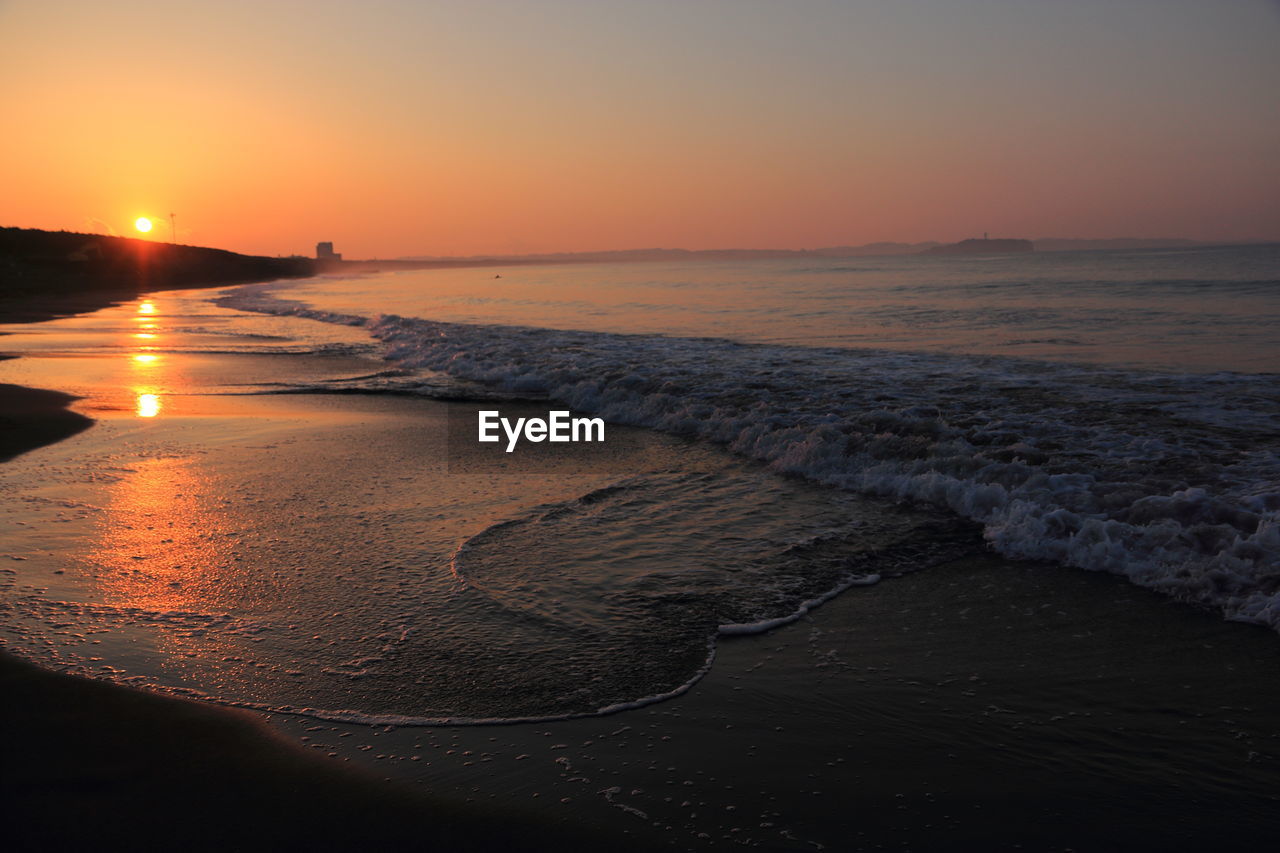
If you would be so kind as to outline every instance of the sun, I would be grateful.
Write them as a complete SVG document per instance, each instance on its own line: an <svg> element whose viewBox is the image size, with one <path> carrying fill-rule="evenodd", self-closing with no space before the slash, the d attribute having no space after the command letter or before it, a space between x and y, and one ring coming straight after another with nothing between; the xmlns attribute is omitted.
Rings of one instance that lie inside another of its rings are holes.
<svg viewBox="0 0 1280 853"><path fill-rule="evenodd" d="M150 219L146 217L140 217L135 220L134 225L137 231L144 233L151 232L153 225Z"/></svg>

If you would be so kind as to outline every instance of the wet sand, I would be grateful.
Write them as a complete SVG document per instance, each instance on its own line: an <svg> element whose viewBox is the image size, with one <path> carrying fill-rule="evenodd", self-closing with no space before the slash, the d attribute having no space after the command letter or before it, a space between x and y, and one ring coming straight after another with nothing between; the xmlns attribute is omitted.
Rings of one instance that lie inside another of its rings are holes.
<svg viewBox="0 0 1280 853"><path fill-rule="evenodd" d="M0 323L38 323L57 318L87 313L126 302L137 297L140 291L130 289L113 289L100 291L32 293L0 297Z"/></svg>
<svg viewBox="0 0 1280 853"><path fill-rule="evenodd" d="M599 849L618 840L542 814L538 808L510 804L497 811L465 803L464 798L396 781L310 754L295 740L273 731L259 714L49 671L0 651L0 686L7 700L0 704L0 805L8 850L121 849L274 850ZM67 408L79 398L59 392L0 383L0 461L7 461L79 434L94 425L93 419ZM80 400L86 409L111 416L133 400L125 390L104 399ZM197 403L186 411L227 417L227 407Z"/></svg>
<svg viewBox="0 0 1280 853"><path fill-rule="evenodd" d="M499 814L417 786L390 783L363 769L345 767L310 754L265 726L261 715L47 671L0 652L0 688L7 700L0 704L1 807L8 850L130 849L263 850L599 849L602 839L566 821L549 820L534 808L504 807ZM86 428L91 421L64 408L73 397L3 384L0 402L8 413L4 431L6 458L52 443Z"/></svg>
<svg viewBox="0 0 1280 853"><path fill-rule="evenodd" d="M7 844L13 849L167 848L178 838L184 848L218 850L600 849L602 844L618 845L612 834L586 831L571 817L547 815L535 804L479 808L457 794L386 780L365 768L351 768L305 752L296 739L283 737L263 724L263 715L43 670L0 652L0 683L8 700L0 705L0 727L7 733L0 751L4 771L0 805L7 814ZM8 399L18 403L35 400L9 444L18 452L35 449L89 420L60 408L72 397L3 387ZM214 404L198 415L213 432L237 407L243 420L254 402ZM248 430L255 438L264 434L261 426Z"/></svg>
<svg viewBox="0 0 1280 853"><path fill-rule="evenodd" d="M1275 637L1260 629L1229 624L1107 577L980 556L847 593L799 622L762 636L722 639L713 670L686 695L661 705L596 719L514 726L370 729L281 714L270 722L325 754L480 802L536 803L602 830L624 831L647 846L718 850L741 844L763 849L1068 850L1251 850L1280 827L1279 777L1280 708Z"/></svg>
<svg viewBox="0 0 1280 853"><path fill-rule="evenodd" d="M7 659L0 674L13 701L5 703L5 809L24 849L129 841L144 848L180 837L184 846L239 849L578 848L710 849L1125 850L1246 850L1263 844L1280 829L1280 659L1274 634L1222 620L1103 575L977 556L850 591L790 626L759 636L723 639L711 672L682 697L661 704L600 718L501 726L373 727L200 704L44 671ZM369 397L223 398L167 397L164 418L177 418L163 446L180 439L229 467L246 448L269 445L289 423L313 425L299 442L383 442L385 450L427 453L424 435L411 425L445 422L449 403ZM104 418L96 428L9 463L41 477L135 440L151 425L132 418L131 391L75 404ZM255 374L254 355L169 355L175 372ZM31 359L23 377L88 376L107 362ZM32 417L27 447L44 442L67 400L49 396L45 419ZM340 360L311 361L316 375L339 370ZM297 475L278 460L278 479ZM29 583L55 582L31 573Z"/></svg>

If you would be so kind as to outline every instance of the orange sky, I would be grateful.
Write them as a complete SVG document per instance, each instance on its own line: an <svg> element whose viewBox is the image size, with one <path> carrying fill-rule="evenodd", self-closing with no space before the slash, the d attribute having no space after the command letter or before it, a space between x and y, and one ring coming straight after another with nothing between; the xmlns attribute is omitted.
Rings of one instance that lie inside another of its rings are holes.
<svg viewBox="0 0 1280 853"><path fill-rule="evenodd" d="M0 225L131 233L135 216L177 214L179 241L265 254L311 253L317 240L332 240L349 258L647 247L793 247L991 236L1179 236L1206 239L1280 239L1280 50L1280 5L1272 2L917 0L777 3L742 0L392 2L43 2L0 0Z"/></svg>

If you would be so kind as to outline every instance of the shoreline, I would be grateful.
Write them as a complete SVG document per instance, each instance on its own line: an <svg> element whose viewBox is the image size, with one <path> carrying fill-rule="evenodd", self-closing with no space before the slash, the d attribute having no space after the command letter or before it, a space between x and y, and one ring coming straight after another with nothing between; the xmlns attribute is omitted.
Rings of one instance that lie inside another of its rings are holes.
<svg viewBox="0 0 1280 853"><path fill-rule="evenodd" d="M276 257L245 255L225 250L144 239L64 231L57 232L0 226L0 272L6 276L6 289L0 289L0 323L35 323L109 308L148 293L175 290L204 289L346 274L357 275L390 271L569 265L609 261L614 253L575 255L518 256L487 255L458 257L378 259L329 259L300 256ZM666 260L642 257L633 260Z"/></svg>
<svg viewBox="0 0 1280 853"><path fill-rule="evenodd" d="M214 849L580 849L621 848L719 849L748 844L770 849L908 847L931 850L1068 849L1198 850L1212 842L1236 850L1273 831L1280 693L1270 680L1276 638L1268 632L1227 622L1108 576L981 555L847 593L776 632L723 639L714 669L676 700L611 716L504 726L372 726L214 705L48 671L0 654L0 684L22 698L0 713L8 731L4 801L21 850L117 841L142 848L177 837ZM106 445L117 425L107 414L97 432L40 459L19 459L16 479L33 481ZM391 404L423 428L422 413L443 402L359 399L359 419L374 430ZM353 398L341 396L305 404L351 414ZM55 420L72 397L38 390ZM37 424L25 432L28 449L53 443ZM234 406L291 406L293 401L248 397ZM219 354L222 359L245 381L243 355ZM80 375L62 362L37 377ZM45 584L35 555L24 582ZM426 452L415 431L414 454Z"/></svg>
<svg viewBox="0 0 1280 853"><path fill-rule="evenodd" d="M616 717L501 727L369 727L275 714L272 726L382 772L458 790L576 803L611 790L608 803L582 805L583 820L614 825L688 850L740 845L774 849L1062 850L1239 850L1275 831L1274 760L1268 744L1280 731L1272 705L1276 690L1256 679L1269 673L1274 643L1268 631L1219 621L1113 578L978 555L841 596L813 617L768 634L727 638L715 668L683 698ZM487 755L491 763L472 766L466 755ZM1039 610L1051 594L1062 610Z"/></svg>
<svg viewBox="0 0 1280 853"><path fill-rule="evenodd" d="M0 796L11 850L86 849L104 846L159 849L167 839L181 838L184 847L201 850L351 850L355 849L596 850L607 844L629 850L625 839L597 836L580 826L509 806L499 815L455 798L426 792L314 754L269 727L263 714L161 694L43 669L0 647L0 687L11 700L0 704L0 728L7 733L0 743ZM0 382L0 464L86 431L96 420L68 408L78 397L57 391ZM45 302L63 308L14 315L0 305L0 323L31 323L105 308L139 294L117 294L100 304L53 294Z"/></svg>

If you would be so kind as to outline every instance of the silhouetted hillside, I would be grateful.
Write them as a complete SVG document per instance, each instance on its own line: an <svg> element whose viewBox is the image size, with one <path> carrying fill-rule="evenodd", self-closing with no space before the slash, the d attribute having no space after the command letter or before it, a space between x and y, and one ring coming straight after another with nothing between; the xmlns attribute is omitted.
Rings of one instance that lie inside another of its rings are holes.
<svg viewBox="0 0 1280 853"><path fill-rule="evenodd" d="M223 250L100 235L0 227L0 315L9 320L28 320L89 310L151 290L239 283L313 275L316 262L306 258L275 258L243 255Z"/></svg>

